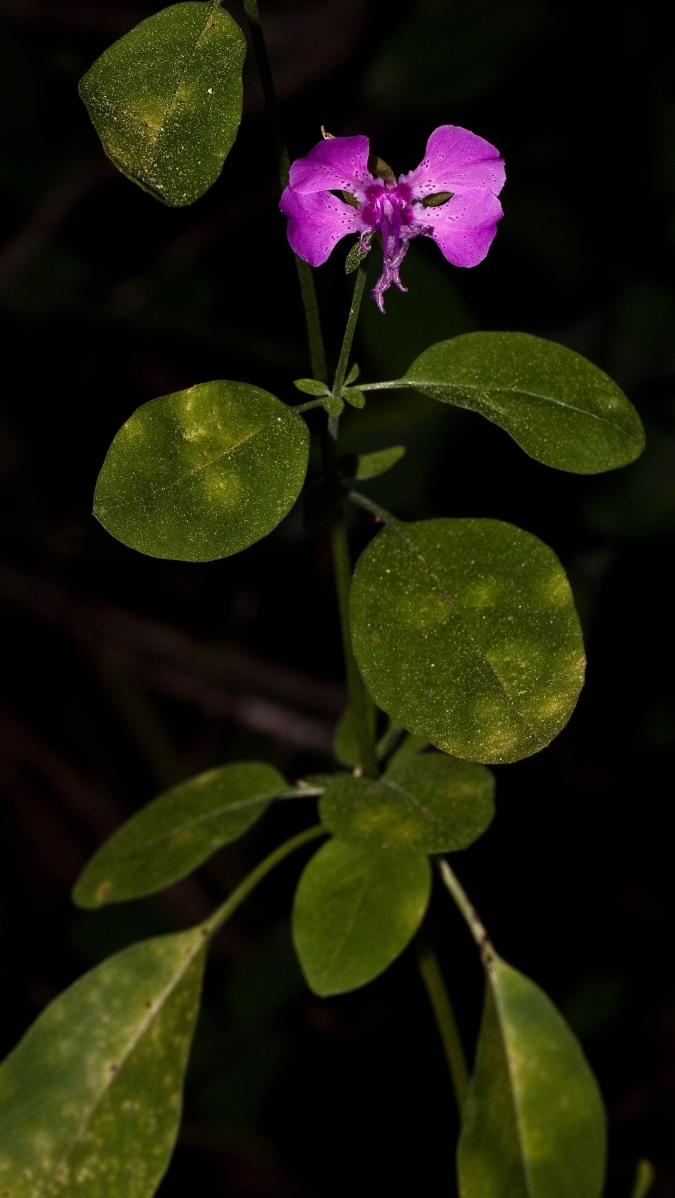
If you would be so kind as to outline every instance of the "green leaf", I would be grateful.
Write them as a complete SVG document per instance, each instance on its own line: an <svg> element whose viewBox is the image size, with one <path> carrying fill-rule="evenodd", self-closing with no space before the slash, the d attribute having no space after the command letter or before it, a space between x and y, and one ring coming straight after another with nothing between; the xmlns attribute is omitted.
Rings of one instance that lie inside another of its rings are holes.
<svg viewBox="0 0 675 1198"><path fill-rule="evenodd" d="M312 378L302 378L294 380L294 386L303 393L318 397L329 396L330 392L328 387L320 381Z"/></svg>
<svg viewBox="0 0 675 1198"><path fill-rule="evenodd" d="M376 849L421 854L455 851L466 848L484 833L494 817L494 778L484 766L435 753L420 756L408 755L394 761L378 781L346 775L336 775L327 787L319 806L321 822L340 840L348 844L369 846Z"/></svg>
<svg viewBox="0 0 675 1198"><path fill-rule="evenodd" d="M405 727L453 756L490 763L515 761L545 747L569 720L583 682L584 658L581 630L566 575L554 553L536 537L509 524L489 519L436 519L386 528L372 540L357 563L351 590L351 614L353 649L366 684L377 705Z"/></svg>
<svg viewBox="0 0 675 1198"><path fill-rule="evenodd" d="M406 446L394 446L386 449L367 454L359 454L355 478L363 481L380 475L391 469L406 453Z"/></svg>
<svg viewBox="0 0 675 1198"><path fill-rule="evenodd" d="M358 363L353 363L349 370L344 383L348 386L354 383L359 378L360 370Z"/></svg>
<svg viewBox="0 0 675 1198"><path fill-rule="evenodd" d="M656 1175L653 1164L647 1159L641 1159L638 1164L634 1185L631 1198L645 1198L651 1189Z"/></svg>
<svg viewBox="0 0 675 1198"><path fill-rule="evenodd" d="M339 417L342 413L344 409L344 402L342 398L330 395L323 401L323 407L330 416Z"/></svg>
<svg viewBox="0 0 675 1198"><path fill-rule="evenodd" d="M238 131L242 107L242 70L247 46L241 29L225 10L212 4L188 2L173 5L147 18L103 53L80 82L80 93L108 156L125 175L170 207L192 204L217 180Z"/></svg>
<svg viewBox="0 0 675 1198"><path fill-rule="evenodd" d="M282 775L267 763L243 762L215 768L169 790L137 812L104 843L84 869L73 891L73 901L82 908L96 908L110 903L130 900L162 890L193 871L222 846L239 838L263 814L273 797L290 789Z"/></svg>
<svg viewBox="0 0 675 1198"><path fill-rule="evenodd" d="M302 418L268 392L247 384L217 380L150 401L138 408L118 433L109 450L97 482L93 513L111 534L130 547L155 557L192 561L209 561L239 552L272 531L292 507L303 485L308 459L309 431Z"/></svg>
<svg viewBox="0 0 675 1198"><path fill-rule="evenodd" d="M474 410L505 430L530 456L554 468L582 474L593 474L628 464L639 456L645 445L644 431L639 416L619 387L602 371L575 352L559 344L522 333L477 333L468 333L430 347L415 360L397 385L412 387L440 401Z"/></svg>
<svg viewBox="0 0 675 1198"><path fill-rule="evenodd" d="M354 768L360 764L360 750L356 727L353 718L352 707L348 706L339 720L335 730L333 748L334 756L339 763L350 768ZM369 731L370 738L375 739L377 712L375 706L369 703L366 708L370 724Z"/></svg>
<svg viewBox="0 0 675 1198"><path fill-rule="evenodd" d="M605 1117L597 1084L576 1038L542 989L491 952L486 955L486 998L475 1064L458 1150L458 1167L461 1198L563 1198L599 1198L603 1186L605 1162Z"/></svg>
<svg viewBox="0 0 675 1198"><path fill-rule="evenodd" d="M105 961L80 979L48 1006L0 1068L0 1192L13 1198L73 1198L151 1198L168 1165L180 1121L183 1079L198 1009L204 963L204 936L201 928L137 943Z"/></svg>
<svg viewBox="0 0 675 1198"><path fill-rule="evenodd" d="M379 852L330 840L312 858L302 874L296 893L293 912L293 938L303 972L311 990L321 996L342 993L364 985L379 975L397 958L413 937L425 914L431 892L431 872L427 858Z"/></svg>
<svg viewBox="0 0 675 1198"><path fill-rule="evenodd" d="M354 387L343 390L343 398L353 407L361 411L365 407L366 401L365 396L361 390Z"/></svg>

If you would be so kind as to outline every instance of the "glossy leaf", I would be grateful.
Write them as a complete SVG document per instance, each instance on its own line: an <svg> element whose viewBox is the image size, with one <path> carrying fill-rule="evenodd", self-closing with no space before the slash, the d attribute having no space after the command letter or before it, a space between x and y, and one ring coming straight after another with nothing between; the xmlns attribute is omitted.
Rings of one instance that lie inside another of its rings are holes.
<svg viewBox="0 0 675 1198"><path fill-rule="evenodd" d="M406 453L406 446L393 446L386 449L366 454L358 455L357 469L355 476L357 480L366 480L380 475L391 469Z"/></svg>
<svg viewBox="0 0 675 1198"><path fill-rule="evenodd" d="M484 833L494 817L494 780L489 770L479 764L463 761L438 753L420 755L407 755L394 761L381 779L376 781L351 775L336 775L327 788L319 804L321 821L340 840L348 844L369 846L377 849L422 854L455 851L466 848Z"/></svg>
<svg viewBox="0 0 675 1198"><path fill-rule="evenodd" d="M310 988L320 996L341 993L363 986L383 972L400 954L416 932L425 914L431 891L431 873L427 858L380 852L332 840L323 846L305 867L296 892L293 913L293 938L304 974Z"/></svg>
<svg viewBox="0 0 675 1198"><path fill-rule="evenodd" d="M273 796L290 789L282 775L267 763L243 762L215 768L169 790L137 812L104 843L87 865L74 888L73 899L79 907L92 908L136 898L162 890L193 871L220 847L237 839L263 814Z"/></svg>
<svg viewBox="0 0 675 1198"><path fill-rule="evenodd" d="M565 1021L542 990L533 982L491 953L486 962L486 997L475 1068L470 1087L458 1151L460 1198L561 1198L600 1198L604 1178L605 1156L605 1118L598 1086L578 1043Z"/></svg>
<svg viewBox="0 0 675 1198"><path fill-rule="evenodd" d="M48 1006L0 1068L0 1192L15 1198L72 1198L151 1198L168 1164L180 1121L183 1079L198 1009L204 962L204 936L200 928L135 944L105 961L75 983Z"/></svg>
<svg viewBox="0 0 675 1198"><path fill-rule="evenodd" d="M569 719L583 682L584 658L581 631L566 576L555 554L537 538L509 524L488 519L438 519L386 528L375 537L358 560L351 591L352 645L365 682L377 705L402 725L452 755L484 763L513 761L534 753L549 743Z"/></svg>
<svg viewBox="0 0 675 1198"><path fill-rule="evenodd" d="M646 444L640 417L619 387L602 371L586 359L564 346L525 333L469 333L431 346L415 360L398 384L412 387L438 400L476 411L509 433L530 456L552 467L581 474L592 474L628 464L638 457Z"/></svg>
<svg viewBox="0 0 675 1198"><path fill-rule="evenodd" d="M80 93L109 158L128 177L169 206L184 206L196 201L217 179L238 131L242 107L242 71L246 48L245 37L237 24L223 8L204 3L178 3L147 18L102 54L80 82Z"/></svg>
<svg viewBox="0 0 675 1198"><path fill-rule="evenodd" d="M97 482L93 512L107 530L125 544L151 556L189 561L208 561L234 554L270 533L290 510L303 485L308 461L309 431L301 417L265 390L246 384L215 380L150 401L138 408L118 433L109 450Z"/></svg>

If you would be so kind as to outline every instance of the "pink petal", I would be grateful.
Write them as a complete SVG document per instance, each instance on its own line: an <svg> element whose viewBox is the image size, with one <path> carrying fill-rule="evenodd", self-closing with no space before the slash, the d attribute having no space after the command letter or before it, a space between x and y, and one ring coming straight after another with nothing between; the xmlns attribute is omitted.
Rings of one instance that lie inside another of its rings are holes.
<svg viewBox="0 0 675 1198"><path fill-rule="evenodd" d="M299 195L291 185L283 191L279 206L288 219L288 240L294 252L313 266L319 266L325 262L339 240L349 233L360 232L363 226L357 210L326 191L315 192L308 195Z"/></svg>
<svg viewBox="0 0 675 1198"><path fill-rule="evenodd" d="M420 198L442 191L458 192L470 188L485 188L495 195L499 194L505 182L504 164L497 149L484 139L460 127L449 125L443 125L434 130L428 140L425 156L419 166L401 179L413 188L413 198Z"/></svg>
<svg viewBox="0 0 675 1198"><path fill-rule="evenodd" d="M367 167L369 151L369 139L362 135L347 137L337 137L325 140L313 147L308 156L294 161L290 171L290 184L300 195L325 190L346 190L360 197L373 179Z"/></svg>
<svg viewBox="0 0 675 1198"><path fill-rule="evenodd" d="M435 241L448 261L458 267L474 267L484 259L495 236L497 222L503 214L500 202L489 190L473 190L454 195L452 199L440 206L427 208L415 204L415 225L424 226L421 231Z"/></svg>

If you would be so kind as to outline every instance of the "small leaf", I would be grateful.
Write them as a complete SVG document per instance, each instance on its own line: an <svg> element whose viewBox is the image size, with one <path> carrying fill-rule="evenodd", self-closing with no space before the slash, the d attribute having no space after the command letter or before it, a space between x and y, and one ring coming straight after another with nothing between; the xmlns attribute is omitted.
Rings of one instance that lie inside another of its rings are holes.
<svg viewBox="0 0 675 1198"><path fill-rule="evenodd" d="M577 1040L553 1004L537 985L491 952L486 955L486 996L474 1074L471 1081L458 1150L459 1181L462 1198L483 1198L487 1193L496 1198L601 1198L605 1165L605 1117L597 1084Z"/></svg>
<svg viewBox="0 0 675 1198"><path fill-rule="evenodd" d="M370 153L368 157L367 164L368 171L375 176L393 183L397 183L396 176L391 167L382 159L374 153Z"/></svg>
<svg viewBox="0 0 675 1198"><path fill-rule="evenodd" d="M355 382L359 376L360 369L357 363L353 363L346 377L345 381L345 385L349 385Z"/></svg>
<svg viewBox="0 0 675 1198"><path fill-rule="evenodd" d="M361 390L352 387L344 390L343 395L344 399L353 407L360 410L365 407L366 400L365 396Z"/></svg>
<svg viewBox="0 0 675 1198"><path fill-rule="evenodd" d="M631 1198L646 1198L651 1189L655 1179L656 1173L653 1164L647 1159L641 1159L638 1164L634 1185Z"/></svg>
<svg viewBox="0 0 675 1198"><path fill-rule="evenodd" d="M326 385L320 381L310 378L301 378L294 381L294 386L301 392L317 397L321 397L330 395L330 391Z"/></svg>
<svg viewBox="0 0 675 1198"><path fill-rule="evenodd" d="M484 766L460 760L438 753L419 756L409 755L394 761L378 781L346 775L336 775L326 789L319 806L321 820L336 837L348 844L416 854L437 853L465 849L484 833L494 817L494 778Z"/></svg>
<svg viewBox="0 0 675 1198"><path fill-rule="evenodd" d="M352 709L349 705L339 720L335 730L333 748L334 756L339 763L350 768L354 768L360 764L360 751L356 728L353 720ZM375 736L377 712L375 706L369 703L366 708L370 722L369 734L373 740Z"/></svg>
<svg viewBox="0 0 675 1198"><path fill-rule="evenodd" d="M78 980L47 1007L0 1068L0 1192L15 1198L72 1198L151 1198L166 1170L176 1138L181 1112L183 1079L198 1009L204 963L205 936L201 928L141 942L115 955Z"/></svg>
<svg viewBox="0 0 675 1198"><path fill-rule="evenodd" d="M339 417L342 413L344 409L344 403L343 399L335 396L329 395L330 396L323 401L323 406L329 415L335 417Z"/></svg>
<svg viewBox="0 0 675 1198"><path fill-rule="evenodd" d="M103 844L85 868L73 890L73 901L82 908L95 908L111 903L130 900L162 890L193 871L222 846L239 838L260 818L274 796L290 789L282 775L267 763L243 762L214 768L171 789L138 811Z"/></svg>
<svg viewBox="0 0 675 1198"><path fill-rule="evenodd" d="M242 69L247 46L241 29L223 8L204 3L178 3L147 18L103 53L80 82L80 93L108 156L125 175L170 207L192 204L216 181L237 134L242 111Z"/></svg>
<svg viewBox="0 0 675 1198"><path fill-rule="evenodd" d="M346 274L350 274L354 272L368 255L373 236L373 233L366 233L355 242L348 252L345 262L345 270Z"/></svg>
<svg viewBox="0 0 675 1198"><path fill-rule="evenodd" d="M268 392L247 384L217 380L150 401L138 408L115 437L100 473L95 492L94 513L109 533L130 547L155 557L192 561L210 561L239 552L272 531L292 507L303 485L308 460L309 430L302 418Z"/></svg>
<svg viewBox="0 0 675 1198"><path fill-rule="evenodd" d="M371 541L357 563L351 590L352 645L365 682L377 705L405 727L453 756L486 763L516 761L545 747L569 720L583 682L584 660L582 636L567 578L555 554L534 536L504 522L483 519L437 519L385 528Z"/></svg>
<svg viewBox="0 0 675 1198"><path fill-rule="evenodd" d="M431 346L415 360L398 384L412 387L438 400L478 412L510 434L530 456L554 468L589 475L626 465L638 457L646 444L640 417L618 386L602 371L587 360L560 344L522 333L469 333Z"/></svg>
<svg viewBox="0 0 675 1198"><path fill-rule="evenodd" d="M425 914L431 892L431 873L427 858L379 852L330 840L318 851L305 868L296 891L293 914L293 936L300 963L310 988L320 996L342 993L362 986L379 975L397 958L413 937Z"/></svg>
<svg viewBox="0 0 675 1198"><path fill-rule="evenodd" d="M355 478L362 481L378 476L389 470L400 461L406 452L406 446L395 446L368 454L359 454Z"/></svg>
<svg viewBox="0 0 675 1198"><path fill-rule="evenodd" d="M448 191L443 191L426 196L421 200L421 204L425 207L434 207L443 205L455 194Z"/></svg>

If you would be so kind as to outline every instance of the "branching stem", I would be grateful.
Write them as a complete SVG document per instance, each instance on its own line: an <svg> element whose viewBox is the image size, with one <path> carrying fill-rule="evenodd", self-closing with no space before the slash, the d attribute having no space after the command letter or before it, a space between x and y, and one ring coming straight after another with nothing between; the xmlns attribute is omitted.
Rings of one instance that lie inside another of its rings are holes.
<svg viewBox="0 0 675 1198"><path fill-rule="evenodd" d="M466 1101L468 1090L468 1067L452 1004L444 981L436 953L431 946L423 937L418 935L416 943L419 969L435 1018L438 1030L445 1052L459 1115L461 1119Z"/></svg>

